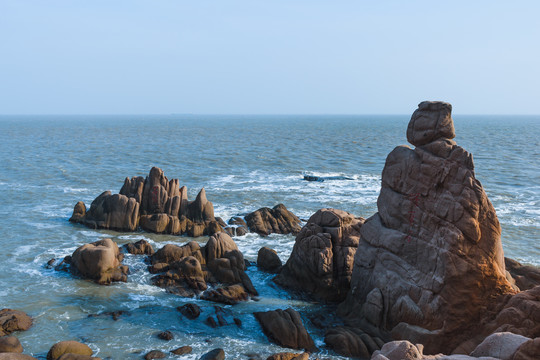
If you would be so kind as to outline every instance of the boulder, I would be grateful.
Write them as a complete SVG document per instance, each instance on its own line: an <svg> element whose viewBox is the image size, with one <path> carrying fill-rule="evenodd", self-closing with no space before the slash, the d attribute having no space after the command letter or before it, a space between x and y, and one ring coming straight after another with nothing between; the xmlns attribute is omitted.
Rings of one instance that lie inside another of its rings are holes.
<svg viewBox="0 0 540 360"><path fill-rule="evenodd" d="M489 336L480 343L470 355L476 357L489 356L503 360L512 360L513 355L522 344L530 340L529 338L509 332L498 332Z"/></svg>
<svg viewBox="0 0 540 360"><path fill-rule="evenodd" d="M71 353L67 353L59 357L58 360L102 360L101 358L93 357L89 355L75 354Z"/></svg>
<svg viewBox="0 0 540 360"><path fill-rule="evenodd" d="M177 310L181 312L181 314L191 320L195 319L199 317L201 312L200 307L195 304L189 303L184 305L177 307Z"/></svg>
<svg viewBox="0 0 540 360"><path fill-rule="evenodd" d="M128 267L120 265L123 258L116 243L109 238L84 245L75 250L71 258L71 270L84 278L90 279L99 284L109 284L115 281L120 281L127 282Z"/></svg>
<svg viewBox="0 0 540 360"><path fill-rule="evenodd" d="M24 331L29 329L32 325L32 318L25 313L21 311L10 309L5 308L5 309L0 310L0 336L8 335L16 331Z"/></svg>
<svg viewBox="0 0 540 360"><path fill-rule="evenodd" d="M179 356L191 353L193 349L192 348L191 346L183 346L171 351L172 354Z"/></svg>
<svg viewBox="0 0 540 360"><path fill-rule="evenodd" d="M364 218L358 218L347 212L334 209L321 209L311 216L307 223L297 236L290 258L274 281L280 285L289 288L302 291L322 300L336 302L344 300L350 287L354 258L360 238L360 228L364 222Z"/></svg>
<svg viewBox="0 0 540 360"><path fill-rule="evenodd" d="M257 233L262 236L267 236L273 233L282 234L297 234L300 230L300 219L291 212L287 210L283 204L278 204L272 209L265 207L249 214L244 218L250 231Z"/></svg>
<svg viewBox="0 0 540 360"><path fill-rule="evenodd" d="M105 191L92 202L90 208L83 217L77 221L93 229L108 229L120 231L134 231L138 228L139 214L139 203L132 198L119 194L112 195L110 191ZM73 219L75 215L75 208Z"/></svg>
<svg viewBox="0 0 540 360"><path fill-rule="evenodd" d="M148 255L150 256L154 254L154 250L151 244L149 243L145 240L140 240L134 243L129 243L125 245L124 246L125 251L131 254L136 255Z"/></svg>
<svg viewBox="0 0 540 360"><path fill-rule="evenodd" d="M166 355L164 352L157 350L153 350L151 351L145 355L145 360L160 359L167 357L167 353Z"/></svg>
<svg viewBox="0 0 540 360"><path fill-rule="evenodd" d="M0 337L0 353L21 353L23 352L23 348L19 340L14 336L4 336Z"/></svg>
<svg viewBox="0 0 540 360"><path fill-rule="evenodd" d="M305 328L298 312L290 308L285 310L278 309L278 310L263 312L256 312L253 314L262 327L263 331L270 341L280 346L295 349L304 349L310 352L316 351L317 349L311 337Z"/></svg>
<svg viewBox="0 0 540 360"><path fill-rule="evenodd" d="M276 251L267 247L263 247L258 251L257 262L257 266L262 270L271 273L278 273L282 267L282 263Z"/></svg>
<svg viewBox="0 0 540 360"><path fill-rule="evenodd" d="M168 330L166 331L164 331L157 334L157 337L162 340L169 341L174 339L174 336L172 332Z"/></svg>
<svg viewBox="0 0 540 360"><path fill-rule="evenodd" d="M225 358L225 353L223 349L217 348L219 349L215 349L203 355L200 359L201 360L224 360Z"/></svg>
<svg viewBox="0 0 540 360"><path fill-rule="evenodd" d="M81 222L86 215L86 207L84 203L85 202L79 201L75 206L71 217L68 221L77 223Z"/></svg>
<svg viewBox="0 0 540 360"><path fill-rule="evenodd" d="M393 341L388 343L384 344L380 351L375 354L375 355L379 354L385 357L389 360L418 360L422 359L422 349L414 345L408 341Z"/></svg>
<svg viewBox="0 0 540 360"><path fill-rule="evenodd" d="M420 103L418 110L413 115L407 131L407 138L416 148L399 146L388 155L382 175L381 191L377 202L378 212L365 222L360 231L360 241L355 256L350 288L346 301L338 308L340 314L351 326L363 319L374 305L368 302L369 294L379 294L374 297L380 316L373 320L378 328L391 332L393 339L404 339L424 344L427 353L450 353L462 343L477 334L482 319L497 307L504 295L516 294L507 279L500 235L501 229L495 211L480 183L475 176L472 155L451 140L454 136L450 104L435 102Z"/></svg>
<svg viewBox="0 0 540 360"><path fill-rule="evenodd" d="M90 356L94 353L88 345L75 341L62 341L53 345L49 351L47 355L47 360L55 360L59 359L62 355L67 354L85 355Z"/></svg>
<svg viewBox="0 0 540 360"><path fill-rule="evenodd" d="M537 360L540 353L540 337L537 337L526 342L522 344L514 354L511 360Z"/></svg>
<svg viewBox="0 0 540 360"><path fill-rule="evenodd" d="M31 356L23 354L17 353L0 353L0 360L37 360L37 359Z"/></svg>
<svg viewBox="0 0 540 360"><path fill-rule="evenodd" d="M249 296L244 287L238 283L234 285L220 287L216 289L211 289L206 291L201 295L201 299L211 301L217 302L230 305L234 305L240 302L248 300Z"/></svg>
<svg viewBox="0 0 540 360"><path fill-rule="evenodd" d="M532 266L523 265L516 261L512 259L505 257L505 262L506 270L510 273L512 277L515 281L515 283L520 290L528 290L540 284L540 269Z"/></svg>
<svg viewBox="0 0 540 360"><path fill-rule="evenodd" d="M380 338L373 338L359 329L348 327L335 327L328 330L325 335L325 341L326 345L337 353L343 356L355 358L369 358L374 351L379 350L384 343Z"/></svg>
<svg viewBox="0 0 540 360"><path fill-rule="evenodd" d="M151 260L151 264L165 263L169 264L180 260L185 257L190 256L197 258L200 262L203 261L203 257L201 251L200 245L196 241L192 241L182 246L178 246L173 244L167 244L152 255Z"/></svg>
<svg viewBox="0 0 540 360"><path fill-rule="evenodd" d="M309 358L309 354L307 353L298 353L280 352L282 353L277 353L270 356L265 360L308 360Z"/></svg>

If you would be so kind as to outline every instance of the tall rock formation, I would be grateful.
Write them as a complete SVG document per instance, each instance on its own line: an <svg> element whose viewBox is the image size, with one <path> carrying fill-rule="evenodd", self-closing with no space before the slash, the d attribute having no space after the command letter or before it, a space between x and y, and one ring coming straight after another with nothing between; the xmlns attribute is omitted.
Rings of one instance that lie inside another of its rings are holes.
<svg viewBox="0 0 540 360"><path fill-rule="evenodd" d="M501 230L495 211L480 183L475 177L472 155L452 141L455 136L450 104L442 102L422 102L413 114L407 130L407 140L417 148L398 146L388 155L382 175L382 188L377 202L378 212L362 225L360 241L355 257L350 290L346 300L340 305L339 313L352 325L367 321L373 326L390 334L395 339L405 339L424 344L426 353L442 352L449 353L475 332L481 319L496 306L502 295L515 293L506 277L504 258L500 236Z"/></svg>

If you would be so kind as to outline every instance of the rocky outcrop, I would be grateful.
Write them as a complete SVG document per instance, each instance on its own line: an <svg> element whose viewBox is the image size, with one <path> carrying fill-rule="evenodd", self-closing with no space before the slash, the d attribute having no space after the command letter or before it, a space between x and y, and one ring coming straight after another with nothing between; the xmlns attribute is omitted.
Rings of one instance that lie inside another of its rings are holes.
<svg viewBox="0 0 540 360"><path fill-rule="evenodd" d="M56 360L60 358L65 354L83 355L92 356L93 352L88 345L75 341L61 341L61 342L54 344L49 351L47 355L47 360Z"/></svg>
<svg viewBox="0 0 540 360"><path fill-rule="evenodd" d="M150 255L150 256L154 254L154 250L151 244L149 243L145 240L139 240L138 242L125 244L123 247L127 253L129 253L135 255Z"/></svg>
<svg viewBox="0 0 540 360"><path fill-rule="evenodd" d="M282 263L276 251L267 247L263 247L258 251L257 262L257 266L262 270L271 273L278 273L282 267Z"/></svg>
<svg viewBox="0 0 540 360"><path fill-rule="evenodd" d="M495 211L480 183L475 177L472 155L452 141L454 133L450 104L439 102L422 102L412 116L407 132L408 141L417 147L398 146L388 155L382 175L382 188L377 202L378 212L366 221L360 230L361 237L355 257L350 290L345 302L340 305L339 314L352 326L367 320L374 327L391 332L392 337L424 344L426 353L450 353L462 343L477 333L479 324L501 301L502 296L515 293L507 279L500 236L501 230Z"/></svg>
<svg viewBox="0 0 540 360"><path fill-rule="evenodd" d="M270 341L280 346L295 349L304 349L310 352L316 351L317 349L311 337L305 328L298 312L290 308L285 310L277 309L279 310L264 312L255 312L254 316L260 324L264 332Z"/></svg>
<svg viewBox="0 0 540 360"><path fill-rule="evenodd" d="M70 221L83 224L92 228L111 229L121 231L135 231L139 226L148 232L172 234L187 234L193 237L198 237L204 235L211 235L223 230L221 226L214 216L213 204L207 200L204 187L199 193L194 201L190 202L187 196L187 190L185 186L180 188L178 179L168 180L161 169L153 167L146 178L140 177L126 178L119 194L112 195L111 191L105 191L93 201L88 212L84 203L80 201L76 204Z"/></svg>
<svg viewBox="0 0 540 360"><path fill-rule="evenodd" d="M103 284L107 285L113 282L120 281L127 282L128 267L120 264L123 259L123 255L115 242L108 238L78 247L69 260L71 271L84 278L92 280L99 284Z"/></svg>
<svg viewBox="0 0 540 360"><path fill-rule="evenodd" d="M289 288L302 291L326 301L342 301L349 291L353 267L354 258L360 238L360 230L364 220L344 211L333 209L321 209L311 216L307 223L296 237L294 248L288 261L274 281L280 285Z"/></svg>
<svg viewBox="0 0 540 360"><path fill-rule="evenodd" d="M521 290L527 290L539 285L540 285L540 269L532 266L524 265L514 260L505 257L505 262L506 270L510 273L511 277L515 282L515 285Z"/></svg>
<svg viewBox="0 0 540 360"><path fill-rule="evenodd" d="M286 208L283 204L278 204L272 209L265 207L248 214L245 218L246 223L250 231L258 234L262 236L267 236L273 233L282 234L296 234L301 230L300 223L300 219Z"/></svg>
<svg viewBox="0 0 540 360"><path fill-rule="evenodd" d="M151 258L152 264L149 269L151 273L161 273L151 280L155 285L165 288L169 292L188 297L199 295L204 299L230 304L246 300L251 296L258 295L251 281L245 272L245 264L243 256L236 244L228 234L221 232L210 237L206 245L202 248L194 241L182 246L168 244L154 254ZM207 288L212 285L211 289Z"/></svg>
<svg viewBox="0 0 540 360"><path fill-rule="evenodd" d="M5 309L0 310L0 336L8 335L16 331L25 331L29 329L32 325L32 318L22 311L10 309L5 308Z"/></svg>

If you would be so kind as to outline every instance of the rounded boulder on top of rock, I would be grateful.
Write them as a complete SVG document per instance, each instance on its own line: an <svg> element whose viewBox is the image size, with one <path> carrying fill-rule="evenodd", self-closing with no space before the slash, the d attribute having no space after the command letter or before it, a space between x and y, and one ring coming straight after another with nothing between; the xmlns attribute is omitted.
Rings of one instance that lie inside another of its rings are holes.
<svg viewBox="0 0 540 360"><path fill-rule="evenodd" d="M5 308L5 309L0 310L0 336L8 335L16 331L24 331L29 329L32 325L32 318L22 311L10 309Z"/></svg>
<svg viewBox="0 0 540 360"><path fill-rule="evenodd" d="M53 345L49 351L47 355L47 360L58 360L61 356L65 354L69 354L86 355L90 356L94 353L89 346L85 344L75 341L62 341Z"/></svg>

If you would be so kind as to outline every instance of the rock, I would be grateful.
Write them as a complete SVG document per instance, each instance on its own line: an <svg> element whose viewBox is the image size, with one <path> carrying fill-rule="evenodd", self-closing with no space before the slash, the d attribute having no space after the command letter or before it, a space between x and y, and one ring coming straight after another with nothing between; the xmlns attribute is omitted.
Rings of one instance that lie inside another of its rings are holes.
<svg viewBox="0 0 540 360"><path fill-rule="evenodd" d="M167 341L173 340L174 338L174 334L173 336L172 332L167 330L168 331L165 331L158 333L157 337L160 339Z"/></svg>
<svg viewBox="0 0 540 360"><path fill-rule="evenodd" d="M177 310L181 312L181 314L191 320L198 318L201 312L200 307L195 304L189 303L176 308L178 309Z"/></svg>
<svg viewBox="0 0 540 360"><path fill-rule="evenodd" d="M109 284L115 281L121 281L126 282L128 270L127 266L122 266L121 262L123 258L116 243L109 238L84 245L75 250L71 258L72 270L83 277L94 281L99 284Z"/></svg>
<svg viewBox="0 0 540 360"><path fill-rule="evenodd" d="M510 273L516 284L520 290L527 290L539 285L540 285L540 269L532 266L523 265L516 261L505 257L505 262L506 270Z"/></svg>
<svg viewBox="0 0 540 360"><path fill-rule="evenodd" d="M84 203L85 202L79 201L75 206L71 217L68 221L77 223L81 222L86 215L86 207Z"/></svg>
<svg viewBox="0 0 540 360"><path fill-rule="evenodd" d="M4 336L0 337L0 353L21 353L23 352L23 348L19 340L14 336Z"/></svg>
<svg viewBox="0 0 540 360"><path fill-rule="evenodd" d="M299 313L290 308L285 310L278 309L274 311L262 312L256 312L253 314L262 327L263 331L270 341L280 346L295 349L304 349L310 352L316 351L317 349L311 337L307 332L300 317Z"/></svg>
<svg viewBox="0 0 540 360"><path fill-rule="evenodd" d="M200 359L201 360L224 360L225 358L225 353L223 349L217 348L219 349L215 349L203 355Z"/></svg>
<svg viewBox="0 0 540 360"><path fill-rule="evenodd" d="M85 355L68 353L63 355L57 360L103 360L100 358L94 357L87 355Z"/></svg>
<svg viewBox="0 0 540 360"><path fill-rule="evenodd" d="M398 146L388 155L382 175L382 188L377 202L378 212L362 225L360 242L355 256L350 288L346 301L340 305L338 312L351 326L367 318L368 309L379 309L373 325L382 331L389 331L394 339L404 339L424 344L427 353L452 353L461 343L477 336L483 318L493 311L505 295L516 294L506 277L504 259L500 235L501 229L495 211L480 183L475 177L472 155L452 141L454 134L449 104L428 102L419 104L419 109L413 114L407 133L408 140L417 147L413 150L406 146ZM373 301L367 302L370 293Z"/></svg>
<svg viewBox="0 0 540 360"><path fill-rule="evenodd" d="M540 337L537 337L526 342L522 344L514 354L511 360L537 360L540 353Z"/></svg>
<svg viewBox="0 0 540 360"><path fill-rule="evenodd" d="M21 311L10 309L5 308L5 309L0 310L0 336L8 335L16 331L25 331L29 329L32 325L32 318L25 313Z"/></svg>
<svg viewBox="0 0 540 360"><path fill-rule="evenodd" d="M190 346L183 346L172 351L170 352L178 356L188 354L192 352L192 347Z"/></svg>
<svg viewBox="0 0 540 360"><path fill-rule="evenodd" d="M337 353L343 356L357 358L369 358L373 352L380 349L383 342L379 339L374 339L370 336L359 329L347 327L336 327L328 330L325 335L325 341L326 345Z"/></svg>
<svg viewBox="0 0 540 360"><path fill-rule="evenodd" d="M298 353L280 352L282 353L277 353L270 356L265 360L308 360L309 358L309 354L305 353L300 354Z"/></svg>
<svg viewBox="0 0 540 360"><path fill-rule="evenodd" d="M282 267L282 263L276 251L267 247L262 247L258 252L257 262L257 266L262 270L271 273L278 273Z"/></svg>
<svg viewBox="0 0 540 360"><path fill-rule="evenodd" d="M210 316L206 318L205 323L207 325L211 327L212 328L217 328L218 326L218 324L215 319L211 316Z"/></svg>
<svg viewBox="0 0 540 360"><path fill-rule="evenodd" d="M230 218L227 223L229 225L233 225L247 227L247 225L243 217L237 216L235 216Z"/></svg>
<svg viewBox="0 0 540 360"><path fill-rule="evenodd" d="M167 357L167 356L164 352L157 350L153 350L151 351L145 355L145 360L160 359Z"/></svg>
<svg viewBox="0 0 540 360"><path fill-rule="evenodd" d="M139 216L139 204L132 198L118 194L112 195L110 191L105 191L92 202L90 208L83 218L78 221L88 227L96 229L98 228L115 230L120 231L133 231L137 229Z"/></svg>
<svg viewBox="0 0 540 360"><path fill-rule="evenodd" d="M17 353L0 353L0 360L37 360L37 359L31 356L23 354Z"/></svg>
<svg viewBox="0 0 540 360"><path fill-rule="evenodd" d="M172 293L187 297L191 297L195 296L206 289L207 287L205 279L205 274L202 269L201 263L194 256L188 256L169 265L170 269L164 274L151 278L153 284L163 288Z"/></svg>
<svg viewBox="0 0 540 360"><path fill-rule="evenodd" d="M129 253L135 255L148 255L150 256L154 254L154 250L150 243L149 243L145 240L140 240L136 242L124 245L124 249Z"/></svg>
<svg viewBox="0 0 540 360"><path fill-rule="evenodd" d="M93 352L87 345L76 341L62 341L53 345L49 351L47 355L47 360L55 360L59 359L62 355L66 354L70 354L85 355L91 356Z"/></svg>
<svg viewBox="0 0 540 360"><path fill-rule="evenodd" d="M475 357L488 356L494 357L503 360L512 360L513 355L522 344L530 340L529 338L508 332L498 332L489 336L481 343L477 347L470 355Z"/></svg>
<svg viewBox="0 0 540 360"><path fill-rule="evenodd" d="M321 209L311 216L307 223L296 237L294 248L289 259L278 276L273 280L278 284L287 288L298 290L308 293L321 300L336 302L344 300L350 287L354 258L360 238L360 228L364 222L364 218L356 218L351 214L344 211L333 209Z"/></svg>
<svg viewBox="0 0 540 360"><path fill-rule="evenodd" d="M201 299L211 301L217 302L230 305L234 305L242 301L246 301L249 297L245 289L242 285L236 284L237 285L226 286L206 291L201 295Z"/></svg>
<svg viewBox="0 0 540 360"><path fill-rule="evenodd" d="M167 244L156 252L154 254L151 258L151 263L154 264L163 263L170 264L174 262L179 261L183 258L188 256L192 256L196 258L200 261L202 261L203 257L201 253L201 249L198 243L194 241L192 241L182 246L179 246L171 244Z"/></svg>
<svg viewBox="0 0 540 360"><path fill-rule="evenodd" d="M300 219L291 212L287 210L283 204L280 204L271 209L266 207L249 214L244 218L250 231L255 232L262 236L267 236L272 233L283 234L290 234L288 233L297 234L300 230Z"/></svg>
<svg viewBox="0 0 540 360"><path fill-rule="evenodd" d="M188 208L188 218L195 222L215 221L214 213L213 204L207 200L205 189L203 188L199 193L196 198L193 202L189 203Z"/></svg>
<svg viewBox="0 0 540 360"><path fill-rule="evenodd" d="M422 359L422 351L420 350L414 345L408 341L394 341L384 344L379 353L384 356L389 360L411 360Z"/></svg>

